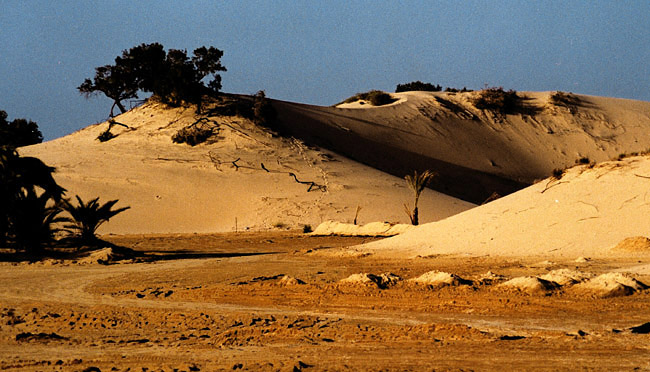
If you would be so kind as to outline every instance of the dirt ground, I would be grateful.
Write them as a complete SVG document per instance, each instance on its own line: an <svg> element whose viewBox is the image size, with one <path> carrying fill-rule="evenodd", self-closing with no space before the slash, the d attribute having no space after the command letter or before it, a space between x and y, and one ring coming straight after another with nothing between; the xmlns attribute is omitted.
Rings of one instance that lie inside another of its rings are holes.
<svg viewBox="0 0 650 372"><path fill-rule="evenodd" d="M337 254L337 248L367 242L371 238L316 237L289 232L200 235L104 236L111 243L149 254L150 259L103 264L52 260L38 263L0 262L0 370L30 371L217 371L221 370L282 371L407 371L595 370L650 371L650 289L626 295L606 297L566 287L536 292L508 288L498 285L508 278L544 274L563 267L595 275L650 263L650 256L632 259L550 262L542 257L512 258L497 257L432 256L401 260ZM426 285L403 281L380 286L370 283L341 283L342 279L358 273L392 273L408 280L435 269L465 279L453 285ZM650 275L636 275L637 280L650 285ZM484 277L488 271L504 276Z"/></svg>

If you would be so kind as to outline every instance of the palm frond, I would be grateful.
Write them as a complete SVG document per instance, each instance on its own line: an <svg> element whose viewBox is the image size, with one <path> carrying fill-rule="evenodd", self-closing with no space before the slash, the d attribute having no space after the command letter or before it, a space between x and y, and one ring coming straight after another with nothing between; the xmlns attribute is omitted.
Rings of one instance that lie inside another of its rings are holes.
<svg viewBox="0 0 650 372"><path fill-rule="evenodd" d="M113 210L113 207L119 200L111 200L103 204L99 203L99 197L93 199L85 203L80 196L76 195L77 206L67 200L63 200L63 208L72 218L69 224L65 226L76 235L82 243L92 243L96 241L96 231L103 223L107 222L116 215L130 208L129 206Z"/></svg>

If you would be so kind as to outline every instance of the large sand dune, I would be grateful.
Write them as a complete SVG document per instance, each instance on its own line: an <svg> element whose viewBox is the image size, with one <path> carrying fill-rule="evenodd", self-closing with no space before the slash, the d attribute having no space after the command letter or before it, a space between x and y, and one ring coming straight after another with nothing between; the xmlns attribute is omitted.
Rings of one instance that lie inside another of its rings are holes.
<svg viewBox="0 0 650 372"><path fill-rule="evenodd" d="M117 216L103 228L102 233L148 233L213 232L280 227L301 228L303 224L317 225L327 219L351 223L360 205L359 222L366 223L374 221L407 222L408 218L403 210L403 203L412 202L412 193L402 180L328 151L306 146L299 140L279 137L245 119L221 116L207 117L200 125L215 126L215 136L205 143L193 147L171 142L172 134L198 121L194 108L170 108L151 102L115 118L117 122L127 125L130 129L115 125L112 130L118 136L102 144L95 138L109 127L107 123L96 124L60 139L20 149L20 154L40 157L46 164L57 167L55 178L71 195L78 194L86 200L99 195L102 200L119 199L117 206L131 206L130 210ZM428 189L419 201L423 221L435 221L468 209L474 205Z"/></svg>
<svg viewBox="0 0 650 372"><path fill-rule="evenodd" d="M642 151L650 148L650 103L630 100L579 95L571 95L576 103L568 105L553 104L550 99L552 92L519 92L523 107L514 113L506 115L477 109L471 101L479 92L456 93L434 92L407 92L393 94L397 101L389 105L376 107L358 102L331 107L322 107L275 101L282 123L289 132L308 141L327 146L335 151L399 176L409 173L414 169L433 169L442 175L433 186L437 190L480 204L494 192L505 195L550 175L554 169L570 167L580 158L601 161L612 159L624 152Z"/></svg>
<svg viewBox="0 0 650 372"><path fill-rule="evenodd" d="M553 178L544 180L516 193L441 221L420 226L399 236L362 246L361 250L389 256L409 257L448 254L527 256L542 256L549 258L609 257L624 255L642 256L650 254L650 244L641 244L650 233L650 156L636 156L617 161L599 163L592 168L588 165L573 167L559 180ZM618 245L623 239L641 237L626 244Z"/></svg>

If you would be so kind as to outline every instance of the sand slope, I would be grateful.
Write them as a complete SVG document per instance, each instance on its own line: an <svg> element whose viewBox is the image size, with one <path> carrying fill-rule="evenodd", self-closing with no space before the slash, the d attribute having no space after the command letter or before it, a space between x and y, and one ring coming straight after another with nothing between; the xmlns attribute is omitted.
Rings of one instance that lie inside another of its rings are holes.
<svg viewBox="0 0 650 372"><path fill-rule="evenodd" d="M580 158L586 157L593 161L611 160L624 152L639 152L650 148L650 103L632 100L576 95L578 104L567 106L552 104L549 97L553 92L518 92L523 98L523 108L516 113L505 115L477 109L471 101L477 92L460 93L430 92L406 92L392 95L400 100L388 105L377 107L356 103L344 104L337 107L323 107L276 101L275 105L280 114L280 119L288 131L301 138L324 145L340 153L400 176L416 169L433 169L442 175L434 184L434 189L477 203L482 202L494 192L505 195L550 175L553 169L570 167Z"/></svg>
<svg viewBox="0 0 650 372"><path fill-rule="evenodd" d="M650 250L644 252L637 249L626 251L615 246L627 237L650 236L650 156L637 156L618 161L599 163L595 167L579 166L571 169L559 180L547 179L508 196L441 221L420 226L399 236L361 246L360 250L388 256L404 257L425 256L435 254L506 255L517 256L540 255L547 257L576 258L580 256L595 257L605 257L615 255L649 255Z"/></svg>
<svg viewBox="0 0 650 372"><path fill-rule="evenodd" d="M198 120L192 108L168 109L153 101L115 118L117 122L127 125L129 130L117 125L111 130L119 136L101 144L96 137L107 128L107 123L96 124L60 139L20 149L20 154L39 157L47 164L57 167L56 180L69 191L68 196L78 194L85 200L99 195L102 200L119 199L117 206L131 206L130 210L117 216L99 232L106 233L144 233L211 232L270 228L274 226L300 228L304 224L315 226L326 220L352 222L357 206L361 207L359 223L376 221L408 222L402 203L412 202L411 192L402 180L328 151L308 147L298 140L277 137L247 120L235 117L211 117L203 123L219 128L210 142L194 146L172 143L171 135ZM467 209L473 205L427 189L419 202L423 221L434 221Z"/></svg>

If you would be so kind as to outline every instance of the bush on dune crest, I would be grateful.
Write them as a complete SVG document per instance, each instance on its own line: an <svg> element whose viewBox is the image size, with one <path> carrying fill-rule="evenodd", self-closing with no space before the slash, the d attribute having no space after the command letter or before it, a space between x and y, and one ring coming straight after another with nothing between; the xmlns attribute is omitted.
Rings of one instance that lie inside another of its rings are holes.
<svg viewBox="0 0 650 372"><path fill-rule="evenodd" d="M140 45L123 51L121 56L115 57L115 64L96 67L94 79L86 79L77 89L87 97L100 93L113 100L110 114L112 118L115 105L123 113L127 111L121 101L128 99L136 98L139 91L151 93L164 103L175 106L180 106L183 102L196 103L200 112L201 100L204 95L213 95L219 92L221 88L221 77L217 72L226 70L220 60L224 52L214 47L201 47L194 50L192 56L188 56L185 50L170 49L166 52L163 46L158 43ZM213 79L206 84L202 81L211 75Z"/></svg>
<svg viewBox="0 0 650 372"><path fill-rule="evenodd" d="M434 85L430 83L424 83L418 80L413 82L402 84L398 84L395 90L395 93L411 91L427 91L438 92L442 90L442 87L439 85Z"/></svg>
<svg viewBox="0 0 650 372"><path fill-rule="evenodd" d="M520 110L522 105L521 101L521 97L518 96L516 91L512 90L505 91L502 87L493 87L480 90L473 100L473 103L476 108L498 112L503 114L512 113Z"/></svg>
<svg viewBox="0 0 650 372"><path fill-rule="evenodd" d="M373 90L363 93L359 93L347 99L339 104L350 103L358 101L365 101L369 102L373 106L380 106L392 103L398 99L393 98L390 94L379 90Z"/></svg>

